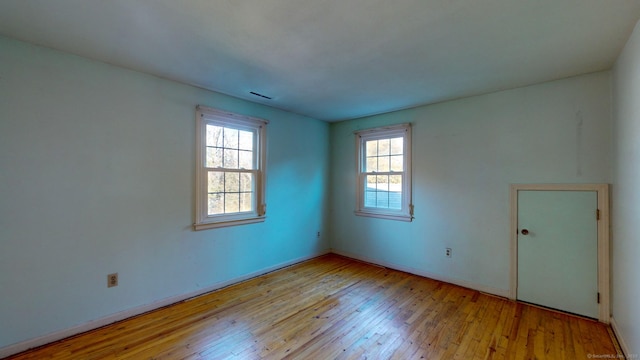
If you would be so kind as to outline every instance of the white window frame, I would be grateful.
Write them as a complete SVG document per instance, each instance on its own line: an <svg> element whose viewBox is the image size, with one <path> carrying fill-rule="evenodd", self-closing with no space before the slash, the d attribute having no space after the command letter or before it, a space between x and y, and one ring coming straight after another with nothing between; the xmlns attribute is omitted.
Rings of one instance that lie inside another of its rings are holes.
<svg viewBox="0 0 640 360"><path fill-rule="evenodd" d="M266 127L268 121L261 119L237 114L217 109L206 107L198 105L196 109L196 218L194 225L194 230L201 230L246 224L261 222L265 221L266 217L265 188L266 178ZM254 143L256 168L253 172L255 176L254 200L252 211L215 215L208 215L208 172L216 168L207 168L206 163L206 124L212 124L239 129L255 130L256 136Z"/></svg>
<svg viewBox="0 0 640 360"><path fill-rule="evenodd" d="M373 217L410 222L413 218L411 160L411 123L401 124L356 131L354 133L356 138L357 176L356 208L355 214L359 216ZM370 140L376 140L397 137L403 137L403 172L387 172L379 174L403 174L402 186L401 209L392 209L373 207L365 207L365 201L366 175L372 175L366 171L366 142Z"/></svg>

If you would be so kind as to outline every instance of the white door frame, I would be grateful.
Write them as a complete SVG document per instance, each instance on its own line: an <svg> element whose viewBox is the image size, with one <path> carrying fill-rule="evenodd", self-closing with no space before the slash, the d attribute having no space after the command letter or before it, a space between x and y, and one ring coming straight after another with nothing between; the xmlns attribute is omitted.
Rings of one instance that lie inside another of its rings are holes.
<svg viewBox="0 0 640 360"><path fill-rule="evenodd" d="M598 223L597 245L598 261L598 291L600 295L599 312L598 320L609 325L610 319L610 292L609 257L609 184L512 184L510 187L510 203L511 241L510 288L509 292L511 300L517 300L517 292L518 266L517 262L518 256L518 191L523 190L536 191L597 191L598 207L600 217Z"/></svg>

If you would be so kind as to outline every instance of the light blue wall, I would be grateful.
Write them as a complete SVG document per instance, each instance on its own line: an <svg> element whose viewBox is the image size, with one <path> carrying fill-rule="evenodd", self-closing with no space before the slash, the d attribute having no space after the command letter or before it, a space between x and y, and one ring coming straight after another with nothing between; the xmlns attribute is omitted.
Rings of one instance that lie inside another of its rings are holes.
<svg viewBox="0 0 640 360"><path fill-rule="evenodd" d="M332 248L344 254L504 295L508 295L510 270L509 185L515 183L610 183L611 133L610 72L601 72L593 74L355 120L332 124L330 230ZM409 223L355 216L355 149L354 130L405 122L413 123L413 194L415 209L415 221ZM452 248L453 255L450 259L444 255L447 247Z"/></svg>
<svg viewBox="0 0 640 360"><path fill-rule="evenodd" d="M640 353L640 239L638 228L640 221L640 29L638 24L617 61L613 71L614 164L612 194L612 310L613 315L621 340L626 344L628 355Z"/></svg>
<svg viewBox="0 0 640 360"><path fill-rule="evenodd" d="M329 126L324 122L63 53L0 37L0 348L166 298L188 293L284 263L316 255L330 248L324 234L329 152ZM196 232L191 229L194 218L195 105L200 104L269 120L268 139L267 219L265 223ZM119 272L120 286L106 289L106 274ZM316 239L318 230L324 235Z"/></svg>

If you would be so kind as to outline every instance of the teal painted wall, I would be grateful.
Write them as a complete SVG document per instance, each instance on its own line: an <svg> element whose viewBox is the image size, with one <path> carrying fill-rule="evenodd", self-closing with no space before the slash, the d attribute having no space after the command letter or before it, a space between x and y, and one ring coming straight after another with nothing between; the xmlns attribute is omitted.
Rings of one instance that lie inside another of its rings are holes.
<svg viewBox="0 0 640 360"><path fill-rule="evenodd" d="M508 295L510 270L509 185L515 183L608 183L611 179L611 113L610 72L602 72L562 80L344 122L331 124L331 196L329 224L332 248L339 253L504 295ZM415 221L409 223L355 216L355 143L353 131L367 128L405 122L413 123L413 194L415 209ZM452 248L452 258L445 257L445 248Z"/></svg>
<svg viewBox="0 0 640 360"><path fill-rule="evenodd" d="M132 308L207 287L281 264L318 255L330 248L324 230L329 167L329 124L316 120L106 64L0 37L0 348L65 329ZM195 105L200 104L269 120L268 133L267 219L264 223L195 232L191 228L194 218ZM111 289L106 288L106 274L118 271L121 284ZM324 235L316 239L318 230Z"/></svg>
<svg viewBox="0 0 640 360"><path fill-rule="evenodd" d="M629 355L640 354L640 284L640 239L637 228L640 218L640 25L636 24L635 29L617 61L613 71L614 150L613 161L614 165L612 195L612 314L617 326L620 338L625 343Z"/></svg>

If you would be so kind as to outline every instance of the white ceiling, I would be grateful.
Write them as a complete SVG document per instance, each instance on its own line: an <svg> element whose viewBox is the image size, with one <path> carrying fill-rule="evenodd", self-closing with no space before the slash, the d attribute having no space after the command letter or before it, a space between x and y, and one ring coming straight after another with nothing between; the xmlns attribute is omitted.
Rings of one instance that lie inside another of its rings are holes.
<svg viewBox="0 0 640 360"><path fill-rule="evenodd" d="M541 82L611 68L640 15L640 0L261 0L0 0L0 34L224 93L328 121L342 120ZM274 98L267 100L251 95L251 90Z"/></svg>

